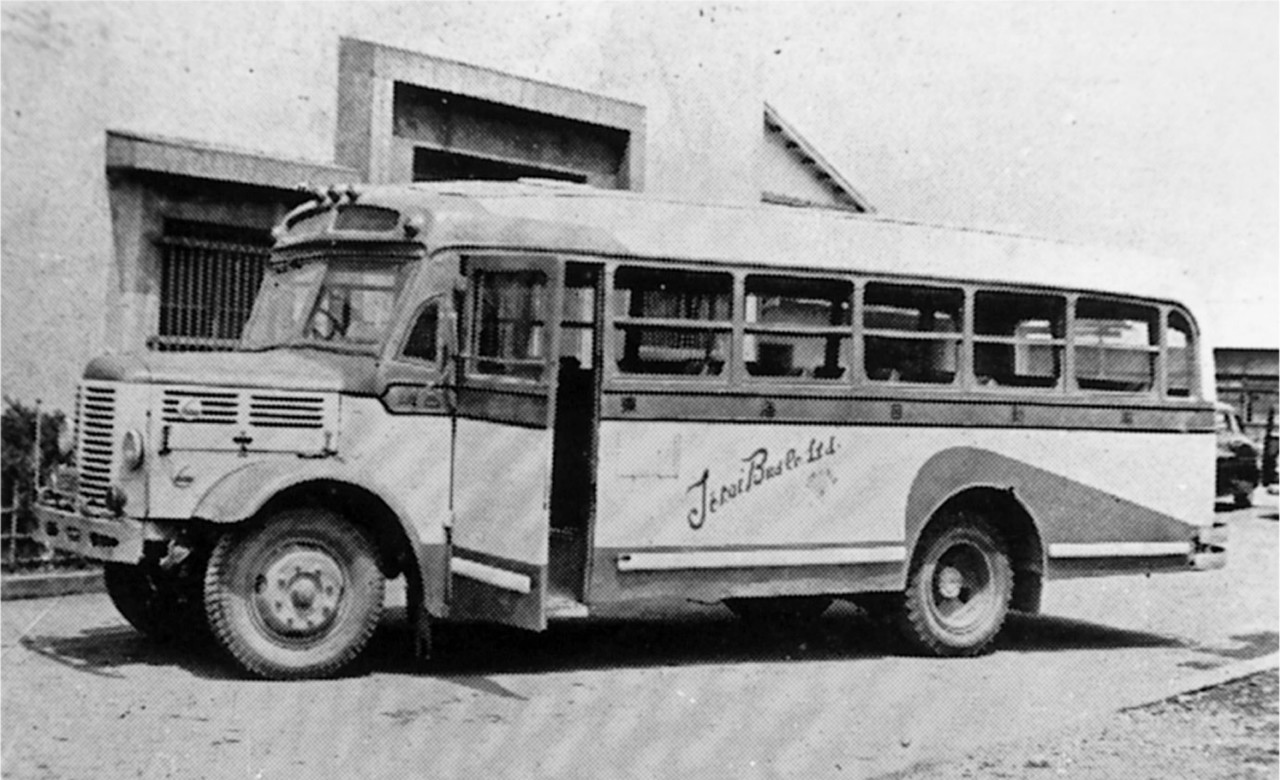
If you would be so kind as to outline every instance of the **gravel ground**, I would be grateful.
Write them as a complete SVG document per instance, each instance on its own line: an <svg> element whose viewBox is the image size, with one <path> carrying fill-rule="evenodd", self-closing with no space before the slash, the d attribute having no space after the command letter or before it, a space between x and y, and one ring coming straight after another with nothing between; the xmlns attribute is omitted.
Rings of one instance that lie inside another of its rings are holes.
<svg viewBox="0 0 1280 780"><path fill-rule="evenodd" d="M1068 777L1089 780L1191 778L1275 778L1280 770L1280 675L1273 669L1201 691L1179 695L1157 703L1117 713L1100 722L1092 722L1045 737L986 748L949 763L920 766L888 777L915 780L938 780L954 778L1037 778Z"/></svg>

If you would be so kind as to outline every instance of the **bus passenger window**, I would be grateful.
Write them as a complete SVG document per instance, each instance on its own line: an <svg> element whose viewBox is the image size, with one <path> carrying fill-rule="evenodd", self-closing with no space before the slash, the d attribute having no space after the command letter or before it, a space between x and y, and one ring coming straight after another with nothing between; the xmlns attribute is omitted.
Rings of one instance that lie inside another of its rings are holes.
<svg viewBox="0 0 1280 780"><path fill-rule="evenodd" d="M732 276L726 273L711 273L624 266L616 270L612 302L615 330L615 353L619 370L625 374L700 376L720 376L728 359L732 330Z"/></svg>
<svg viewBox="0 0 1280 780"><path fill-rule="evenodd" d="M439 317L439 305L437 300L431 300L424 305L407 339L402 352L403 356L428 361L435 361L437 352L437 332Z"/></svg>
<svg viewBox="0 0 1280 780"><path fill-rule="evenodd" d="M863 299L864 367L867 378L873 381L903 382L929 384L952 384L957 376L961 341L964 292L959 289L873 282L866 285Z"/></svg>
<svg viewBox="0 0 1280 780"><path fill-rule="evenodd" d="M1156 358L1159 350L1157 310L1153 307L1082 297L1077 303L1073 328L1076 382L1079 389L1118 392L1148 392L1154 387Z"/></svg>
<svg viewBox="0 0 1280 780"><path fill-rule="evenodd" d="M1195 382L1194 360L1196 358L1191 326L1184 315L1176 311L1169 313L1166 333L1167 389L1168 395L1174 397L1189 397L1194 394Z"/></svg>
<svg viewBox="0 0 1280 780"><path fill-rule="evenodd" d="M1065 297L1026 293L980 291L975 294L974 313L974 372L978 385L1024 388L1056 388L1061 386L1065 323Z"/></svg>
<svg viewBox="0 0 1280 780"><path fill-rule="evenodd" d="M848 346L851 340L851 310L852 284L846 281L753 275L746 278L745 318L746 326L743 348L743 358L747 374L753 377L773 377L831 381L846 376Z"/></svg>

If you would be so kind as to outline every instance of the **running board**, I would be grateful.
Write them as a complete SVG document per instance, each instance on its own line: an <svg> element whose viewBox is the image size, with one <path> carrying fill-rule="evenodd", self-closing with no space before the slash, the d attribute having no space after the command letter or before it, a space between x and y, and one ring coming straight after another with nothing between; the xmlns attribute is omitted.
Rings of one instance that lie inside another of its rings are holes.
<svg viewBox="0 0 1280 780"><path fill-rule="evenodd" d="M560 594L547 594L544 611L547 619L580 619L589 617L589 610L586 604L577 601L568 595Z"/></svg>

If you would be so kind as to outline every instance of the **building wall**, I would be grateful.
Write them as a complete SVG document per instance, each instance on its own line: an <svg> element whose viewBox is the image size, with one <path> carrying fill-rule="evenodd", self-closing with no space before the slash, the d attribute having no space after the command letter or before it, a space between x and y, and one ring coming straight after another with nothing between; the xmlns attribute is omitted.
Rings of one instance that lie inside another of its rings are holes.
<svg viewBox="0 0 1280 780"><path fill-rule="evenodd" d="M1218 348L1214 351L1217 394L1219 400L1232 405L1242 417L1246 434L1257 440L1261 441L1280 404L1280 351L1269 349Z"/></svg>
<svg viewBox="0 0 1280 780"><path fill-rule="evenodd" d="M692 4L380 4L375 12L358 4L8 4L0 10L0 77L3 111L0 217L0 359L4 394L68 409L81 368L93 355L131 341L121 335L146 307L136 301L137 277L115 269L112 218L105 158L107 129L191 139L292 159L333 163L337 133L339 41L349 36L637 103L645 108L644 190L685 197L756 201L762 188L755 175L760 139L759 63L754 53L731 43L751 20L731 9L708 14Z"/></svg>

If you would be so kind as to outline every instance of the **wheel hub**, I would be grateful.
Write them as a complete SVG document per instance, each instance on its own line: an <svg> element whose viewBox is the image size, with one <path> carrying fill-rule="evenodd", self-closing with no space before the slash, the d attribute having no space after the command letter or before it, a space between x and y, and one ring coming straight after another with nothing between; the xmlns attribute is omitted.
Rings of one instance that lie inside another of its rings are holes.
<svg viewBox="0 0 1280 780"><path fill-rule="evenodd" d="M939 571L937 584L939 595L947 599L956 599L961 595L964 585L964 575L956 568L948 566Z"/></svg>
<svg viewBox="0 0 1280 780"><path fill-rule="evenodd" d="M255 599L258 613L269 627L280 634L306 637L324 632L336 618L344 594L345 580L341 567L328 553L313 548L291 547L282 551L271 562L259 579Z"/></svg>

